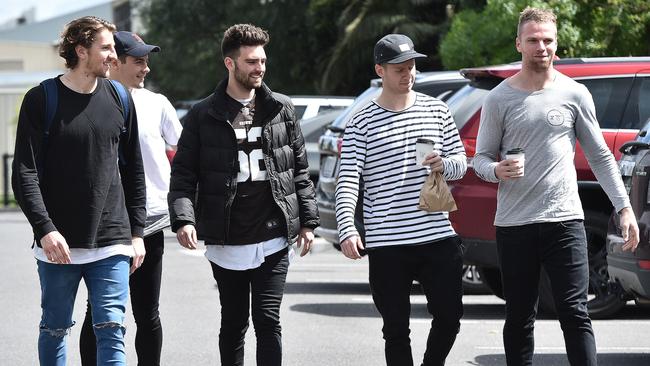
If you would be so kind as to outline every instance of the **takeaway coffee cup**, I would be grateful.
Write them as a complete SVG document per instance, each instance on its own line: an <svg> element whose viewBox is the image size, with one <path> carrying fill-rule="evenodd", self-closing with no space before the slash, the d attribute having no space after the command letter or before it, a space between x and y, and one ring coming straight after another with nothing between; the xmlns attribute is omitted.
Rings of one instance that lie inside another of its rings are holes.
<svg viewBox="0 0 650 366"><path fill-rule="evenodd" d="M506 159L513 159L518 160L520 165L522 169L522 173L521 176L524 176L524 171L525 157L524 150L521 148L515 148L508 150L506 153Z"/></svg>
<svg viewBox="0 0 650 366"><path fill-rule="evenodd" d="M434 141L430 139L422 138L418 138L416 141L416 161L419 165L424 161L427 155L431 154L434 150Z"/></svg>

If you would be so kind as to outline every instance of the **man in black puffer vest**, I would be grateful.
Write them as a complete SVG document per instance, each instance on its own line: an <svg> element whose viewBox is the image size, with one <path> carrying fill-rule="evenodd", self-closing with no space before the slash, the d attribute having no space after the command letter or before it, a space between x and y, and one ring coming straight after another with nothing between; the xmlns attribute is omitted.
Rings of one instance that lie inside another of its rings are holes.
<svg viewBox="0 0 650 366"><path fill-rule="evenodd" d="M170 191L168 196L172 226L181 245L189 249L197 249L197 240L204 240L207 247L206 253L219 289L221 306L221 325L219 344L222 365L242 365L244 358L244 339L247 328L250 306L257 339L257 365L281 365L282 353L279 314L292 244L302 247L301 257L308 252L314 237L313 230L319 223L314 187L309 178L305 143L289 97L271 91L262 81L266 67L265 46L269 39L267 32L251 24L237 24L226 30L222 43L222 51L228 75L217 87L214 93L194 106L188 113L172 166Z"/></svg>

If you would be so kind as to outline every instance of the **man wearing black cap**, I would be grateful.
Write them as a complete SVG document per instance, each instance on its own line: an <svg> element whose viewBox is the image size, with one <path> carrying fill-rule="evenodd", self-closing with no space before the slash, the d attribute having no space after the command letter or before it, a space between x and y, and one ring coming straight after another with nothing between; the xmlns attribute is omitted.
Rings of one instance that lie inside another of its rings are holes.
<svg viewBox="0 0 650 366"><path fill-rule="evenodd" d="M135 343L139 365L160 365L160 360L163 336L159 313L159 303L164 245L163 228L169 226L169 217L166 197L169 190L170 164L166 154L166 145L176 146L180 136L182 128L172 105L164 95L154 93L144 88L144 79L150 71L148 55L152 52L160 52L160 47L146 44L136 33L124 31L114 33L115 48L118 58L111 63L110 78L118 81L128 89L134 101L139 124L139 137L144 167L146 187L146 221L144 242L146 251L146 256L141 267L130 276L129 283L132 307L137 328ZM92 328L90 307L87 312L80 339L82 365L96 365L95 337Z"/></svg>
<svg viewBox="0 0 650 366"><path fill-rule="evenodd" d="M350 259L359 259L364 245L354 224L360 177L365 185L363 194L366 249L369 257L369 279L374 302L383 319L383 330L387 366L413 366L409 335L410 291L414 279L420 283L427 299L427 308L433 319L427 342L423 365L443 365L458 333L463 312L462 301L462 246L448 219L448 212L426 212L418 208L420 190L430 172L440 172L446 181L460 179L466 171L466 159L465 152L453 119L446 104L439 100L412 90L416 72L414 59L427 57L415 51L411 40L406 35L390 34L376 42L374 53L375 71L382 78L383 88L381 95L355 115L346 126L342 147L340 169L336 191L336 212L342 252ZM434 150L421 161L417 161L415 152L416 140L422 138L432 140Z"/></svg>

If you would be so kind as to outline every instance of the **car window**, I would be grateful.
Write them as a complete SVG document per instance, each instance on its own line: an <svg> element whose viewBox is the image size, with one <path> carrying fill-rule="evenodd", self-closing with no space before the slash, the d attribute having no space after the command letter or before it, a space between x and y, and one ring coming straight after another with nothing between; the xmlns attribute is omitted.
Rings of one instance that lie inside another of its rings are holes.
<svg viewBox="0 0 650 366"><path fill-rule="evenodd" d="M601 128L618 129L623 113L632 82L632 78L626 77L624 78L610 78L588 79L577 79L577 81L585 85L592 95L596 110L596 116L599 122Z"/></svg>
<svg viewBox="0 0 650 366"><path fill-rule="evenodd" d="M332 111L345 109L346 107L347 106L328 105L321 105L318 111L318 114L321 114L326 113Z"/></svg>
<svg viewBox="0 0 650 366"><path fill-rule="evenodd" d="M414 90L437 98L443 101L445 101L457 90L465 84L465 81L460 80L462 81L444 83L446 82L435 82L415 84L413 88Z"/></svg>
<svg viewBox="0 0 650 366"><path fill-rule="evenodd" d="M457 127L460 130L481 107L485 97L490 92L487 90L477 88L467 85L454 94L447 102Z"/></svg>
<svg viewBox="0 0 650 366"><path fill-rule="evenodd" d="M371 86L365 91L356 98L352 104L347 107L341 115L340 114L332 124L332 127L344 129L348 122L355 114L369 103L380 95L382 88Z"/></svg>
<svg viewBox="0 0 650 366"><path fill-rule="evenodd" d="M317 129L312 131L304 136L304 138L305 142L312 143L318 143L320 136L324 135L327 130L327 125L326 124L322 125Z"/></svg>
<svg viewBox="0 0 650 366"><path fill-rule="evenodd" d="M307 107L306 105L294 105L295 109L295 113L297 121L298 120L300 120L304 114L305 111Z"/></svg>
<svg viewBox="0 0 650 366"><path fill-rule="evenodd" d="M650 120L650 77L637 77L634 83L623 119L621 126L622 129L639 129L645 125Z"/></svg>
<svg viewBox="0 0 650 366"><path fill-rule="evenodd" d="M314 117L302 120L300 124L303 135L305 141L309 143L317 143L321 135L325 134L328 127L333 121L341 113L341 109L322 113Z"/></svg>

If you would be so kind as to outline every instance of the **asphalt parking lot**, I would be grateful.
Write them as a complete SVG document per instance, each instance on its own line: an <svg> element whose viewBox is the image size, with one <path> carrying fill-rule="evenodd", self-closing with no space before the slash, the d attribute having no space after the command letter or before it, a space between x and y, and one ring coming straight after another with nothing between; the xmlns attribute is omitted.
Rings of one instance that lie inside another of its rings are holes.
<svg viewBox="0 0 650 366"><path fill-rule="evenodd" d="M345 258L323 240L318 240L313 252L306 257L294 259L291 265L282 309L284 365L383 365L383 341L381 337L381 320L373 305L367 282L367 262L364 258L355 262ZM218 365L218 335L219 313L218 293L207 262L200 252L191 252L178 246L173 235L168 232L165 253L161 310L164 332L163 365ZM0 365L37 365L37 347L40 295L35 263L30 250L31 230L20 212L1 212L0 227L5 238L0 246L1 289L0 306L6 314L0 333ZM505 365L501 337L504 307L503 301L491 295L465 295L465 314L458 339L448 359L447 365ZM615 319L594 321L600 365L650 366L650 309L642 309L630 303ZM551 319L539 319L536 328L536 350L535 365L568 365L559 324ZM412 315L412 344L415 362L421 361L430 320L426 311L424 297L414 288ZM133 318L130 314L127 318L127 353L129 364L136 365ZM68 338L69 365L79 365L78 349L79 323ZM246 365L255 365L255 340L252 325L247 335ZM78 323L83 320L85 289L82 285L78 295L74 318Z"/></svg>

